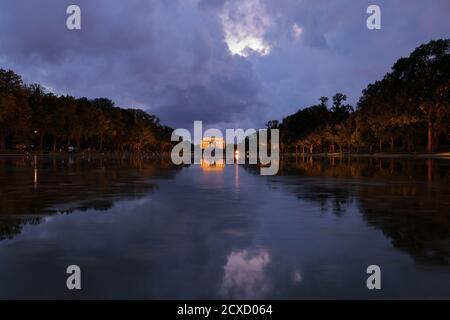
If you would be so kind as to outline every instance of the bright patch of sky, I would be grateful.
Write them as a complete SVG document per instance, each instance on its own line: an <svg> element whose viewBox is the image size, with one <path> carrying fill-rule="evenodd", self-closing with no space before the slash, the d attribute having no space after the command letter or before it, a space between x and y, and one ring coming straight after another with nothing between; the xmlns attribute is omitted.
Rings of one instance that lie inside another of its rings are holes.
<svg viewBox="0 0 450 320"><path fill-rule="evenodd" d="M225 3L220 15L225 35L225 41L231 53L246 57L253 53L256 53L262 56L270 54L271 49L271 45L263 38L273 23L264 6L259 0L250 0L248 1L233 1Z"/></svg>

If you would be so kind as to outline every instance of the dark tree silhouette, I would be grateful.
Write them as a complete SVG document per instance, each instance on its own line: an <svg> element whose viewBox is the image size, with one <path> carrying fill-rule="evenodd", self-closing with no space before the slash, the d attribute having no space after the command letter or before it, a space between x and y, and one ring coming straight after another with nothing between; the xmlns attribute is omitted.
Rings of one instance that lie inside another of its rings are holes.
<svg viewBox="0 0 450 320"><path fill-rule="evenodd" d="M18 148L56 151L60 149L66 150L70 146L76 146L79 150L86 149L105 151L112 151L116 150L140 152L144 151L163 152L169 151L172 129L162 125L157 117L137 109L122 109L115 106L113 101L106 98L88 99L69 96L57 96L49 92L43 87L37 84L27 85L23 84L21 77L13 72L0 69L0 150Z"/></svg>
<svg viewBox="0 0 450 320"><path fill-rule="evenodd" d="M328 97L320 97L319 104L300 110L296 113L285 118L280 124L281 134L285 148L297 151L300 145L304 151L335 152L335 147L339 146L340 151L366 150L371 152L374 150L383 151L386 144L390 151L395 151L397 146L407 151L413 151L416 145L426 145L428 153L435 151L439 141L448 141L450 130L450 39L433 41L418 47L406 58L400 58L382 80L369 85L364 89L358 102L356 113L350 104L344 104L348 96L338 92L332 99L332 107L328 109Z"/></svg>

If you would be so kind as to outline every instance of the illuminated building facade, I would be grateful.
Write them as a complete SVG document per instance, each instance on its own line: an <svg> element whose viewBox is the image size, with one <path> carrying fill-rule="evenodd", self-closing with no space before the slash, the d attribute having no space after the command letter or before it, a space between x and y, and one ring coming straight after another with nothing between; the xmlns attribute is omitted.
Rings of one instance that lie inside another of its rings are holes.
<svg viewBox="0 0 450 320"><path fill-rule="evenodd" d="M201 141L201 145L202 149L205 149L209 147L210 146L220 149L225 149L225 143L223 138L211 137L204 137Z"/></svg>

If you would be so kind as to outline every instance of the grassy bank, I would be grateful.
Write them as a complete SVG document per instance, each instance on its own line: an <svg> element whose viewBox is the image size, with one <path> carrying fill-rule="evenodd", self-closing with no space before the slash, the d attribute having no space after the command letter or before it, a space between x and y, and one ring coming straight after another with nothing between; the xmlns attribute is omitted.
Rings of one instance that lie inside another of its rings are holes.
<svg viewBox="0 0 450 320"><path fill-rule="evenodd" d="M297 154L297 157L311 157L309 156L318 157L364 157L371 158L369 157L376 158L406 158L429 159L450 159L450 152L421 153L396 153L384 152L382 153L316 153L312 154L308 153L302 154L301 153ZM289 156L296 157L295 153L290 153L288 154L284 154L284 156Z"/></svg>

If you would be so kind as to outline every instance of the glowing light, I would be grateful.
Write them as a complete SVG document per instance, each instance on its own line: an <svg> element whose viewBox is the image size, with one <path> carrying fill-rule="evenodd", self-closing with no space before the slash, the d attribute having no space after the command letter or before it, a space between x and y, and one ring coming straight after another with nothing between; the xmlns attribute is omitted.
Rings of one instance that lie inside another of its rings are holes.
<svg viewBox="0 0 450 320"><path fill-rule="evenodd" d="M202 149L205 149L211 146L212 148L223 149L225 148L225 142L223 138L213 137L204 137L201 141L201 145Z"/></svg>
<svg viewBox="0 0 450 320"><path fill-rule="evenodd" d="M34 188L37 188L38 178L37 160L37 156L34 156L34 162L33 160L34 164Z"/></svg>
<svg viewBox="0 0 450 320"><path fill-rule="evenodd" d="M202 159L201 161L200 159L200 165L203 171L222 171L225 169L225 165L224 161L211 162L206 159Z"/></svg>
<svg viewBox="0 0 450 320"><path fill-rule="evenodd" d="M248 36L244 38L240 39L232 36L228 36L226 40L229 49L233 54L237 54L244 57L248 57L252 51L259 53L262 56L268 55L270 52L270 46L267 45L262 38L257 38L253 36Z"/></svg>

